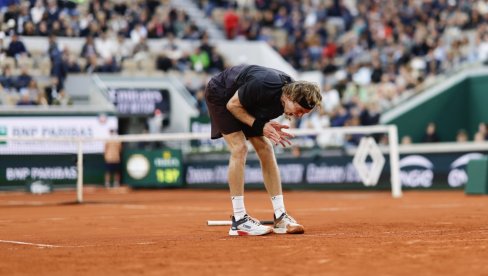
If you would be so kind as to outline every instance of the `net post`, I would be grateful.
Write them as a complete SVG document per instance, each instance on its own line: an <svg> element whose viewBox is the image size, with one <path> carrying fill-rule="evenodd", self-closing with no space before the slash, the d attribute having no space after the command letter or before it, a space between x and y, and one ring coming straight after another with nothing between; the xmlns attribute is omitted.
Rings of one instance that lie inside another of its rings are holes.
<svg viewBox="0 0 488 276"><path fill-rule="evenodd" d="M398 130L396 125L389 125L388 130L389 147L391 179L392 191L392 195L394 198L398 198L402 197L402 190L400 176L399 160L398 137Z"/></svg>
<svg viewBox="0 0 488 276"><path fill-rule="evenodd" d="M83 141L84 140L80 139L77 142L77 171L78 169L77 186L76 190L77 192L77 202L82 204L83 200Z"/></svg>

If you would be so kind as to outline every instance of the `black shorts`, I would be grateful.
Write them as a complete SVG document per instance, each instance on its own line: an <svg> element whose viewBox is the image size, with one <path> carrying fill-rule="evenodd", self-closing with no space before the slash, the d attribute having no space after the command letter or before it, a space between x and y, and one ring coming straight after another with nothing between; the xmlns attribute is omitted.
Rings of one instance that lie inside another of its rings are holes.
<svg viewBox="0 0 488 276"><path fill-rule="evenodd" d="M105 166L106 171L112 173L121 171L120 170L120 163L106 163Z"/></svg>
<svg viewBox="0 0 488 276"><path fill-rule="evenodd" d="M228 79L235 78L240 71L238 66L235 68L239 70L232 70L226 74L220 74L210 80L206 87L205 96L211 123L211 138L216 139L221 138L223 134L228 134L240 131L242 131L246 137L252 137L263 136L239 120L227 109L226 104L232 96L237 90L237 88L231 93L229 93L229 89L225 87L226 80L222 79L224 76Z"/></svg>

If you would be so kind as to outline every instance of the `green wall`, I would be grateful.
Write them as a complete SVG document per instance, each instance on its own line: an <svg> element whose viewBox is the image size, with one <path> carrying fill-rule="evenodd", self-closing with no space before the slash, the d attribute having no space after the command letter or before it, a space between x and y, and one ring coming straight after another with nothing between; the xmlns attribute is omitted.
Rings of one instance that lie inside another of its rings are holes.
<svg viewBox="0 0 488 276"><path fill-rule="evenodd" d="M483 121L488 122L488 76L472 77L455 84L438 95L418 105L396 118L386 123L398 125L399 138L407 135L411 136L414 143L421 142L427 125L430 121L436 123L439 136L442 142L455 141L458 130L465 129L469 135L469 140L473 139L474 134L477 130L479 122Z"/></svg>
<svg viewBox="0 0 488 276"><path fill-rule="evenodd" d="M472 77L469 79L470 95L468 103L469 125L470 140L472 139L478 128L479 122L488 122L488 77L484 76L480 77Z"/></svg>

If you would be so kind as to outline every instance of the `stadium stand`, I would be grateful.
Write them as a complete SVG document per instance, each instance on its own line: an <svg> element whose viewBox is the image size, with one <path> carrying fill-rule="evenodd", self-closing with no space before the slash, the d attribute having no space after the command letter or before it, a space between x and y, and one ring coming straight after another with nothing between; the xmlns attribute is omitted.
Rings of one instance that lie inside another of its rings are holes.
<svg viewBox="0 0 488 276"><path fill-rule="evenodd" d="M299 72L320 71L323 76L323 95L325 99L323 109L295 123L297 127L311 127L377 124L381 113L433 83L439 74L448 74L464 66L484 62L488 54L487 15L488 8L484 1L356 1L352 0L300 1L283 0L269 1L219 1L215 0L183 1L61 1L51 0L23 1L13 0L0 3L0 47L2 99L3 104L38 105L51 105L62 90L67 75L74 73L120 73L125 75L178 73L184 81L196 76L200 83L185 82L196 99L208 76L224 69L228 64L211 43L216 39L265 41ZM32 50L23 43L24 38L42 36L50 41L47 51ZM59 37L85 40L80 51L56 42ZM150 50L148 40L166 39L164 49ZM192 49L181 48L181 41L191 41ZM204 103L200 100L199 109L205 114ZM29 86L29 77L34 80Z"/></svg>

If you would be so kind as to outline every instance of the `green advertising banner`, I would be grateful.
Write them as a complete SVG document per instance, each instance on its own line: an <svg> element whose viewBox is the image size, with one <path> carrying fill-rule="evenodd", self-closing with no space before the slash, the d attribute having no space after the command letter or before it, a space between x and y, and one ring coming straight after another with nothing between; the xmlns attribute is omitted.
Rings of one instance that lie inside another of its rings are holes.
<svg viewBox="0 0 488 276"><path fill-rule="evenodd" d="M176 187L182 186L183 182L182 163L182 155L181 150L167 149L149 151L143 150L125 150L123 154L123 168L122 181L132 187L151 188Z"/></svg>
<svg viewBox="0 0 488 276"><path fill-rule="evenodd" d="M39 181L47 183L53 186L53 188L60 187L75 186L78 177L77 162L77 156L74 154L54 154L50 155L2 155L0 159L0 190L6 190L23 188L27 185L35 181ZM99 154L84 154L84 182L88 184L103 184L104 166L103 156Z"/></svg>
<svg viewBox="0 0 488 276"><path fill-rule="evenodd" d="M386 163L377 186L373 187L365 187L362 183L357 172L352 163L352 156L318 156L314 157L307 157L284 159L278 159L283 188L329 189L333 190L340 189L390 189L390 170L388 156L385 156ZM487 153L482 151L480 152L438 153L402 155L400 159L400 175L403 189L463 189L468 180L466 167L470 160L483 158ZM228 160L201 161L197 160L188 160L185 164L185 181L188 186L213 187L227 187ZM263 187L263 178L258 160L249 160L246 165L245 176L246 185L259 187Z"/></svg>

